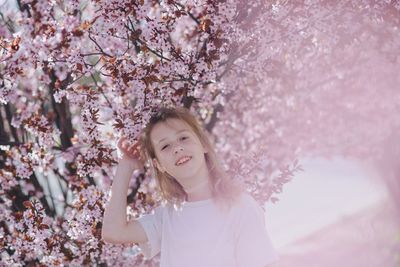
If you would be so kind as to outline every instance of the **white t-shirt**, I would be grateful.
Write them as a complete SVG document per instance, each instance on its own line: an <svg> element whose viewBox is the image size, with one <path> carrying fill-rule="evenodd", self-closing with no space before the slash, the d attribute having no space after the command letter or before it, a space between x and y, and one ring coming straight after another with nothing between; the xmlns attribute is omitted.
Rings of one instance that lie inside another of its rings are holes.
<svg viewBox="0 0 400 267"><path fill-rule="evenodd" d="M147 234L148 242L139 244L144 256L149 259L161 252L160 267L265 267L279 258L270 241L266 228L263 210L250 194L244 193L240 196L240 200L228 213L222 214L211 199L184 203L180 210L168 205L158 207L153 214L144 215L138 219Z"/></svg>

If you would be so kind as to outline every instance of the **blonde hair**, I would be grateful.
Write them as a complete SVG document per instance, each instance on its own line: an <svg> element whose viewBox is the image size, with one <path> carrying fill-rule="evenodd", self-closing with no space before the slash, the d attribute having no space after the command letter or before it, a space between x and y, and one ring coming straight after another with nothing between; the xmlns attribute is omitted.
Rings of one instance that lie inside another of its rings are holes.
<svg viewBox="0 0 400 267"><path fill-rule="evenodd" d="M183 107L161 107L152 115L146 126L142 131L139 141L143 158L149 160L163 198L169 203L178 204L188 200L187 194L181 184L172 176L166 172L162 172L153 166L152 159L157 159L155 150L150 139L150 134L155 125L160 122L165 122L169 119L178 119L188 124L193 131L207 150L205 154L205 159L210 175L210 181L213 200L218 204L230 206L237 198L244 189L243 184L230 178L224 169L219 158L216 153L213 145L208 136L194 115L187 109Z"/></svg>

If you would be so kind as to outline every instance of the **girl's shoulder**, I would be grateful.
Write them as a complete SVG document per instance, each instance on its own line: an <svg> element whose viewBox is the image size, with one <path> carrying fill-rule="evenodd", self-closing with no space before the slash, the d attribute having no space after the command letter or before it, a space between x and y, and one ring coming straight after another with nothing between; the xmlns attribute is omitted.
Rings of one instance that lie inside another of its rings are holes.
<svg viewBox="0 0 400 267"><path fill-rule="evenodd" d="M239 198L240 200L237 205L237 213L241 214L240 217L248 217L248 219L252 218L259 217L259 218L264 217L265 210L264 209L260 204L250 193L246 192L243 192Z"/></svg>
<svg viewBox="0 0 400 267"><path fill-rule="evenodd" d="M236 232L244 229L242 228L251 228L255 225L259 225L259 221L260 222L264 221L264 212L261 206L250 193L244 192L239 196L237 201L232 210L231 217L233 221L234 228Z"/></svg>
<svg viewBox="0 0 400 267"><path fill-rule="evenodd" d="M244 192L242 192L238 197L236 202L234 206L236 210L241 212L244 211L255 210L259 211L263 209L261 207L259 204L254 198L251 194L246 191Z"/></svg>
<svg viewBox="0 0 400 267"><path fill-rule="evenodd" d="M243 205L258 205L257 201L255 199L249 192L245 191L246 192L242 192L239 197L240 201Z"/></svg>

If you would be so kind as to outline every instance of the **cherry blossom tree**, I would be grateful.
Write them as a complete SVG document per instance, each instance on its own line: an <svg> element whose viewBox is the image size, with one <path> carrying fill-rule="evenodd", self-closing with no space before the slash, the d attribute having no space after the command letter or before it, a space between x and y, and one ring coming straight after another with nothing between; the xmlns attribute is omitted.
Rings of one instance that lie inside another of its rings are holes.
<svg viewBox="0 0 400 267"><path fill-rule="evenodd" d="M329 158L340 155L357 158L369 166L375 167L388 186L391 196L400 208L400 142L400 118L398 114L400 106L399 75L399 57L396 51L400 46L399 30L400 22L400 3L396 1L307 1L297 4L281 1L282 5L272 5L271 11L264 14L251 29L254 35L258 36L256 52L234 66L227 79L232 87L238 88L238 92L226 104L221 119L222 126L214 130L233 146L247 152L264 151L269 161L260 169L275 169L274 163L283 163L286 156L292 154L304 156L317 155ZM226 152L230 155L234 152L226 145ZM247 136L244 140L234 136ZM238 76L245 77L239 81Z"/></svg>
<svg viewBox="0 0 400 267"><path fill-rule="evenodd" d="M276 200L284 185L300 170L297 159L299 155L316 154L330 156L342 153L358 157L375 156L374 161L384 158L383 142L391 135L398 139L399 120L394 115L399 109L398 74L398 31L399 5L397 1L324 1L320 0L288 1L173 1L125 1L96 0L92 1L16 1L17 9L8 8L1 11L0 90L0 168L0 248L4 265L88 265L157 266L157 259L146 261L137 251L137 247L105 244L100 239L101 220L118 156L115 147L116 140L122 133L134 139L159 105L184 106L193 111L212 137L228 171L234 178L245 180L249 190L260 203ZM144 174L134 173L128 196L128 215L133 218L151 210L160 200L148 164Z"/></svg>
<svg viewBox="0 0 400 267"><path fill-rule="evenodd" d="M272 5L257 9L260 14L247 31L248 36L237 40L245 46L235 45L236 51L251 50L237 57L223 81L227 88L235 88L235 94L224 99L223 111L217 126L212 130L217 137L221 136L220 149L226 153L225 158L235 161L236 152L241 150L243 158L250 154L265 155L259 169L259 178L249 180L253 193L263 199L269 198L270 189L258 190L260 182L271 176L273 170L277 170L289 163L297 156L323 156L328 158L339 155L356 158L377 169L387 184L394 200L400 203L400 189L398 168L399 146L395 140L399 138L400 119L396 115L400 106L398 84L398 57L396 51L399 46L399 1L386 2L378 1L303 1L296 3L278 1ZM242 168L250 165L247 161Z"/></svg>

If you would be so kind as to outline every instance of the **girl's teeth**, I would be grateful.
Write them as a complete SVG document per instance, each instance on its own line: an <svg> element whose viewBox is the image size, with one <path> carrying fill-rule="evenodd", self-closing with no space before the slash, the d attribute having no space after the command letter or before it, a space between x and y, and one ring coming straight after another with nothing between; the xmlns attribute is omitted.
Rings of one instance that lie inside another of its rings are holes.
<svg viewBox="0 0 400 267"><path fill-rule="evenodd" d="M190 157L185 158L183 161L178 162L178 165L180 165L188 161L189 159L190 161Z"/></svg>

